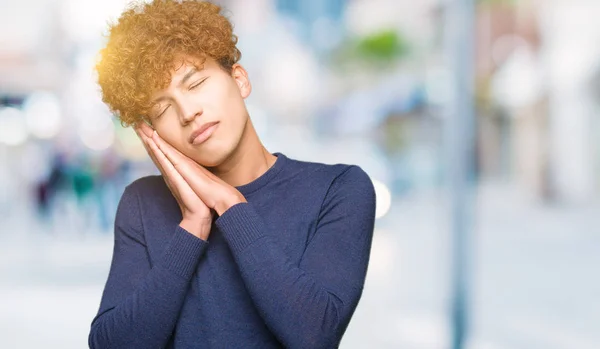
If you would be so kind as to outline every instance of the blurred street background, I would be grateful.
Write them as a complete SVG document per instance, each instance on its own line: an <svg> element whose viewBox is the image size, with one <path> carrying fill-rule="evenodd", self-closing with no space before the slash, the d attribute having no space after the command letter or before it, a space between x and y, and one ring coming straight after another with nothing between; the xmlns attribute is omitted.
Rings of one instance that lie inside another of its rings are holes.
<svg viewBox="0 0 600 349"><path fill-rule="evenodd" d="M247 100L251 117L268 150L301 160L358 164L372 177L377 191L377 222L364 294L340 348L450 349L453 335L452 319L454 238L448 170L455 160L448 152L447 131L455 120L448 111L457 93L453 83L454 62L449 58L457 44L447 33L455 29L449 12L454 0L221 0L234 24L244 65L249 72L254 94ZM465 143L471 144L465 209L469 218L463 237L467 239L467 349L598 349L600 344L600 176L600 0L477 0L472 12L472 30L465 36L474 47L470 68L473 76L473 119ZM95 316L109 269L113 243L112 227L116 206L125 186L140 176L158 173L132 130L123 128L102 103L93 68L108 21L115 20L128 3L124 0L0 0L0 348L85 348L91 319Z"/></svg>

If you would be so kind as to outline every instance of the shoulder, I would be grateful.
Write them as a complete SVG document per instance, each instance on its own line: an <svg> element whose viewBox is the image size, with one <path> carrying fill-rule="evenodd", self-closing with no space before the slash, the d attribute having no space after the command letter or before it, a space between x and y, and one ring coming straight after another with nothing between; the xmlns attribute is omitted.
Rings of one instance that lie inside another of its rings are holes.
<svg viewBox="0 0 600 349"><path fill-rule="evenodd" d="M374 185L369 175L359 165L343 163L335 163L331 164L290 159L287 168L286 175L282 178L286 192L296 201L301 200L312 202L312 206L320 208L322 213L336 207L346 210L351 206L366 213L373 211L376 204L376 199Z"/></svg>
<svg viewBox="0 0 600 349"><path fill-rule="evenodd" d="M127 213L138 212L141 208L143 202L148 202L147 198L156 198L164 195L165 188L168 190L164 181L161 176L147 176L135 180L126 186L121 196L118 210L123 216L123 211L126 211Z"/></svg>
<svg viewBox="0 0 600 349"><path fill-rule="evenodd" d="M151 243L158 238L162 237L164 231L178 222L180 218L180 211L176 201L167 186L162 176L154 175L139 178L127 185L123 193L119 207L117 211L116 220L117 225L128 231L135 231L144 236L144 240L148 242L148 246L157 246L161 244Z"/></svg>
<svg viewBox="0 0 600 349"><path fill-rule="evenodd" d="M332 203L349 202L357 206L363 206L374 209L376 200L373 182L369 176L362 168L357 165L345 165L337 169L336 174L329 187L325 201Z"/></svg>
<svg viewBox="0 0 600 349"><path fill-rule="evenodd" d="M136 239L143 242L144 213L144 203L152 201L145 199L160 190L160 182L158 182L163 180L158 176L148 176L135 180L126 186L121 196L117 209L115 220L115 239L121 239L125 236Z"/></svg>
<svg viewBox="0 0 600 349"><path fill-rule="evenodd" d="M151 175L136 179L126 187L121 200L127 201L131 201L135 200L137 205L142 213L146 213L157 214L160 212L168 212L174 205L177 206L174 198L162 176L158 175ZM144 215L148 218L148 214Z"/></svg>
<svg viewBox="0 0 600 349"><path fill-rule="evenodd" d="M161 190L163 186L167 186L166 185L162 177L163 176L155 175L149 175L136 179L127 186L127 190L138 192L143 192L157 190Z"/></svg>
<svg viewBox="0 0 600 349"><path fill-rule="evenodd" d="M342 187L346 187L351 185L368 192L374 192L372 180L368 174L358 165L341 163L330 164L290 159L290 164L291 172L298 174L303 174L304 179L310 182L322 182L332 189L336 189Z"/></svg>
<svg viewBox="0 0 600 349"><path fill-rule="evenodd" d="M158 175L151 175L139 178L130 183L125 189L124 195L132 195L136 196L140 198L157 197L168 195L170 193L168 188L162 176Z"/></svg>

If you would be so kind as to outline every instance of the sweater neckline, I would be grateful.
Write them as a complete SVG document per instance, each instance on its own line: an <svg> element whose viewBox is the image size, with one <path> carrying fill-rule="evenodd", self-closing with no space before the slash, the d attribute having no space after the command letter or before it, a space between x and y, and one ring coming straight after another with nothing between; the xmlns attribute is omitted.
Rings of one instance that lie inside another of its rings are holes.
<svg viewBox="0 0 600 349"><path fill-rule="evenodd" d="M256 191L265 185L281 171L285 165L287 161L287 157L281 153L277 152L271 154L276 156L277 158L274 164L265 172L260 176L254 180L246 184L240 186L236 186L236 189L245 196L251 193Z"/></svg>

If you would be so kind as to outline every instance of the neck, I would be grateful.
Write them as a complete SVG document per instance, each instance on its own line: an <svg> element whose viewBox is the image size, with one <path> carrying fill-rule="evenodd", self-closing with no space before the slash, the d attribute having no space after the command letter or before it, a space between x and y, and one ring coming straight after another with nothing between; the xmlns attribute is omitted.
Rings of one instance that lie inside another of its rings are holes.
<svg viewBox="0 0 600 349"><path fill-rule="evenodd" d="M261 143L249 117L241 139L238 145L231 155L220 165L209 169L215 175L230 185L235 187L250 183L262 175L272 166L276 159L276 156L272 155Z"/></svg>

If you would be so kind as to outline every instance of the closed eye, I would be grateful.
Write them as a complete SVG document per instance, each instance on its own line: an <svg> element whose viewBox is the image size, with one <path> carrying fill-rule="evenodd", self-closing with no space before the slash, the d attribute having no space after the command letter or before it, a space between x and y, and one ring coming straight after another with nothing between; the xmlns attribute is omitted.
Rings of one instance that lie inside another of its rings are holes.
<svg viewBox="0 0 600 349"><path fill-rule="evenodd" d="M159 118L160 117L167 111L170 106L169 104L162 112L155 117L155 118Z"/></svg>
<svg viewBox="0 0 600 349"><path fill-rule="evenodd" d="M207 77L201 80L197 83L191 86L189 89L190 90L194 89L199 86L205 81L209 78Z"/></svg>

